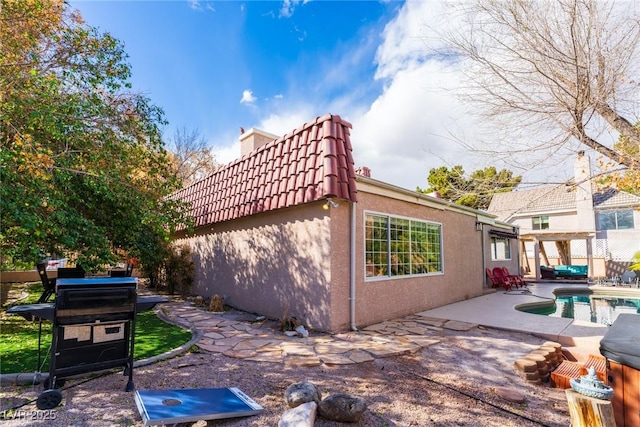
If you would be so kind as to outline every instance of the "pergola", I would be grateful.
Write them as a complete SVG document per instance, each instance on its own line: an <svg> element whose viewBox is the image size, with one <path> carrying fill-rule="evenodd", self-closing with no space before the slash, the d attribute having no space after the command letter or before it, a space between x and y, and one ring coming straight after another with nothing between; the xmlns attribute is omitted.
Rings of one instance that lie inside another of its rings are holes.
<svg viewBox="0 0 640 427"><path fill-rule="evenodd" d="M593 240L596 234L595 231L569 231L547 230L521 230L519 237L521 244L521 254L523 254L523 264L531 271L528 258L526 254L525 242L529 241L534 243L534 268L536 280L541 279L541 273L540 268L541 264L540 260L541 256L547 266L549 263L546 252L544 248L544 242L555 242L562 263L567 265L571 263L571 240L584 240L586 244L587 260L589 276L593 274Z"/></svg>

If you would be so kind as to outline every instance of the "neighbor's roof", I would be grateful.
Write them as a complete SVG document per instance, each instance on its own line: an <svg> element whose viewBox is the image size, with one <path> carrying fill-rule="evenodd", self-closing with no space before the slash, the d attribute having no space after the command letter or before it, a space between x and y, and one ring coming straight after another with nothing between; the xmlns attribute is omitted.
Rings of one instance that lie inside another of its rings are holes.
<svg viewBox="0 0 640 427"><path fill-rule="evenodd" d="M335 115L327 114L303 125L289 134L270 142L215 172L215 173L176 192L173 197L190 203L196 227L235 219L251 215L315 201L329 197L356 201L355 171L350 140L350 123Z"/></svg>
<svg viewBox="0 0 640 427"><path fill-rule="evenodd" d="M576 209L575 186L562 184L554 187L544 187L527 190L499 193L494 195L488 208L489 212L498 216L501 220L505 220L514 215L520 215ZM604 209L620 207L640 206L640 197L612 188L593 193L593 203L594 209Z"/></svg>
<svg viewBox="0 0 640 427"><path fill-rule="evenodd" d="M499 193L494 194L488 208L489 212L496 215L503 220L515 214L524 214L532 212L542 212L572 209L576 209L575 192L573 186L560 185L552 187L542 187L528 190Z"/></svg>
<svg viewBox="0 0 640 427"><path fill-rule="evenodd" d="M640 197L634 195L626 192L611 188L595 193L593 197L594 203L594 207L599 208L612 208L621 207L640 206Z"/></svg>

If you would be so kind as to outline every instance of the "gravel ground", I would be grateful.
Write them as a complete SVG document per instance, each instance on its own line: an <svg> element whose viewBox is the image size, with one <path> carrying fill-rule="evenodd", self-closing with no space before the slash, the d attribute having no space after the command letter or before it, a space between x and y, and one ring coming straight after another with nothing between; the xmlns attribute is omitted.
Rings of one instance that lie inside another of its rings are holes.
<svg viewBox="0 0 640 427"><path fill-rule="evenodd" d="M172 359L134 369L134 379L137 389L160 389L238 387L266 409L262 414L250 417L184 424L199 426L276 426L281 415L287 408L283 397L285 389L292 383L306 380L318 385L324 398L335 393L349 393L364 398L369 406L358 426L568 426L570 422L564 391L543 385L529 385L513 369L513 362L541 344L543 340L529 335L482 328L475 328L465 332L446 330L434 333L441 341L414 354L380 359L371 362L342 366L295 367L280 364L251 362L202 351L191 352ZM52 413L37 411L34 401L43 390L41 385L25 386L3 384L0 390L0 411L26 403L18 412L5 414L4 426L142 426L143 422L134 402L134 394L124 391L127 378L119 372L88 379L69 380L62 389L63 401ZM523 394L527 400L523 405L504 400L495 393L496 387L508 387ZM315 425L323 427L346 425L317 418Z"/></svg>

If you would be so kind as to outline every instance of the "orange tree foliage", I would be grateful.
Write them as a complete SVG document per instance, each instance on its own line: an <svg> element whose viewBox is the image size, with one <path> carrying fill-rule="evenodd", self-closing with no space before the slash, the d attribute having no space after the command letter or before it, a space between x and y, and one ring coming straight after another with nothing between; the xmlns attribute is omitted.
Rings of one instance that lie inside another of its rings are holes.
<svg viewBox="0 0 640 427"><path fill-rule="evenodd" d="M603 186L614 186L621 190L640 196L640 145L633 143L626 135L621 135L613 147L617 151L623 153L630 160L628 167L621 170L615 162L609 161L603 158L599 159L598 165L603 172L603 176L598 183ZM640 130L640 121L633 126Z"/></svg>
<svg viewBox="0 0 640 427"><path fill-rule="evenodd" d="M87 270L111 263L123 251L145 263L156 263L165 254L169 234L175 225L184 221L182 206L166 197L179 186L162 142L159 127L164 124L163 112L145 97L132 91L128 81L131 71L121 42L85 23L77 12L71 11L66 3L56 0L4 0L0 12L0 143L1 217L0 244L3 257L35 263L42 255L55 254L75 259Z"/></svg>
<svg viewBox="0 0 640 427"><path fill-rule="evenodd" d="M629 138L625 136L621 136L618 141L614 146L614 148L626 154L634 163L628 167L625 173L615 175L614 180L617 187L633 194L640 196L640 145L632 143ZM640 122L635 124L636 129L640 129Z"/></svg>

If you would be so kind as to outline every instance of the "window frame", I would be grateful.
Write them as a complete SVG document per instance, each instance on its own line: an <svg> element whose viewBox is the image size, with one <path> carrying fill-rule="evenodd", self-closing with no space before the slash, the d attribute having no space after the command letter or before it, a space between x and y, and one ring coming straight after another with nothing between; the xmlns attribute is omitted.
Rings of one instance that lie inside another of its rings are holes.
<svg viewBox="0 0 640 427"><path fill-rule="evenodd" d="M532 230L546 230L550 229L550 222L549 215L541 215L539 216L535 216L531 218L532 220Z"/></svg>
<svg viewBox="0 0 640 427"><path fill-rule="evenodd" d="M604 209L598 211L598 231L623 230L631 230L636 229L634 210L633 208L619 208L617 209ZM622 228L619 227L620 222L619 218L620 214L623 214L630 217L631 226ZM604 215L608 216L612 219L613 227L605 228L602 227Z"/></svg>
<svg viewBox="0 0 640 427"><path fill-rule="evenodd" d="M373 281L443 275L444 267L443 226L440 222L405 216L366 210L363 214L363 271L365 281ZM437 260L435 264L440 270L429 272L429 261L415 262L416 247L421 247L417 253L423 255L422 259L427 258L435 243L429 244L428 233L434 233L434 227L437 228ZM373 232L382 232L384 227L380 227L380 219L385 219L386 236L374 236L368 238L369 226ZM369 275L372 269L377 270L379 265L386 269L385 273ZM424 238L419 241L412 240L412 236L424 234ZM394 245L404 250L394 253L393 249ZM369 263L367 260L371 253L375 262ZM381 255L385 255L386 260L380 263ZM373 222L369 225L368 218L373 217ZM407 233L409 237L407 241L402 239ZM370 241L371 246L367 247Z"/></svg>
<svg viewBox="0 0 640 427"><path fill-rule="evenodd" d="M511 239L509 238L497 236L491 236L490 243L491 261L505 261L512 260L511 247ZM500 259L497 255L497 241L502 241L506 242L505 246L506 250L505 251L505 257Z"/></svg>

